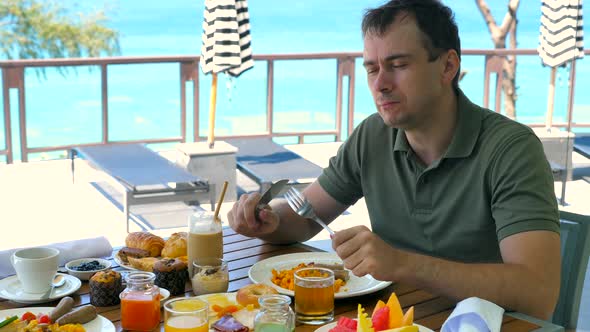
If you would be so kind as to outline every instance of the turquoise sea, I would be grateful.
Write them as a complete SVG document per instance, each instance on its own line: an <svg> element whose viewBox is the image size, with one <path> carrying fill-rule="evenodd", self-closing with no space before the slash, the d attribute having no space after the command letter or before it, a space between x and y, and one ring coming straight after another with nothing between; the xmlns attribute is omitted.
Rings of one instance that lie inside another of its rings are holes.
<svg viewBox="0 0 590 332"><path fill-rule="evenodd" d="M292 1L249 0L253 54L300 53L362 51L360 23L364 9L384 2L372 0L296 0ZM100 72L95 68L81 67L63 76L51 68L43 75L28 69L26 77L27 137L31 147L100 141ZM204 5L202 0L101 0L89 1L61 0L62 4L73 14L106 8L111 21L107 24L121 32L120 44L123 56L174 55L199 55ZM180 135L179 70L176 64L118 65L109 67L109 103L110 139L123 140ZM275 131L334 128L336 97L336 63L333 59L307 61L283 61L275 63ZM262 132L265 126L266 88L266 64L258 61L254 68L231 81L224 76L220 76L216 128L216 135ZM520 122L543 122L546 110L549 69L543 68L538 56L520 56L517 62L517 115ZM492 49L493 45L486 25L473 0L446 0L446 4L455 11L463 49ZM536 48L538 44L540 12L540 1L522 0L518 12L518 47L523 48ZM577 67L574 121L590 123L590 59L586 58L578 61ZM460 84L472 101L482 104L484 57L464 56L461 68L469 72ZM355 124L375 111L366 83L364 71L358 60L356 69ZM566 121L568 68L558 69L554 122ZM200 74L200 132L206 136L211 76ZM19 138L17 105L14 101L11 111L15 159L19 159ZM497 21L501 22L506 12L508 0L487 0ZM5 145L2 119L0 119L0 147ZM585 6L584 17L590 18L590 6ZM305 141L330 140L326 137L314 137ZM586 24L585 35L590 37L590 25ZM191 110L192 101L189 97L186 110ZM188 123L192 123L192 114L188 114ZM16 94L12 92L10 97L16 100ZM192 137L190 127L187 136Z"/></svg>

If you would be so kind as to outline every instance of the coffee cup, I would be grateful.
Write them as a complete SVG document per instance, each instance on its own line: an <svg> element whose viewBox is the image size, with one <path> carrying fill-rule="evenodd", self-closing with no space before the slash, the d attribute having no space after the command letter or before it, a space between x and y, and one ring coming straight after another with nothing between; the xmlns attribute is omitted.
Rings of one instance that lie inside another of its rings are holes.
<svg viewBox="0 0 590 332"><path fill-rule="evenodd" d="M36 247L34 248L28 248L15 251L11 257L11 262L16 272L17 277L20 282L23 291L29 293L43 293L48 291L51 287L52 282L57 272L58 266L59 250L54 248L46 247Z"/></svg>

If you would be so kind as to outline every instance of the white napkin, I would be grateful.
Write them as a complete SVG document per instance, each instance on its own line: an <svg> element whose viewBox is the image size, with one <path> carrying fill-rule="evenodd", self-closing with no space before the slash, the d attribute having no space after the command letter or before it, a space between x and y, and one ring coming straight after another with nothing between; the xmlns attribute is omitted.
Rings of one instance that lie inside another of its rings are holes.
<svg viewBox="0 0 590 332"><path fill-rule="evenodd" d="M59 260L59 265L62 266L72 260L82 258L95 258L110 257L113 249L109 241L104 237L97 237L95 238L91 238L45 245L42 247L52 247L57 249L60 251ZM10 258L13 253L21 248L0 251L0 279L15 274L14 269L11 264Z"/></svg>
<svg viewBox="0 0 590 332"><path fill-rule="evenodd" d="M503 317L504 309L497 305L486 300L475 297L471 297L459 302L449 317L442 326L441 332L500 332Z"/></svg>

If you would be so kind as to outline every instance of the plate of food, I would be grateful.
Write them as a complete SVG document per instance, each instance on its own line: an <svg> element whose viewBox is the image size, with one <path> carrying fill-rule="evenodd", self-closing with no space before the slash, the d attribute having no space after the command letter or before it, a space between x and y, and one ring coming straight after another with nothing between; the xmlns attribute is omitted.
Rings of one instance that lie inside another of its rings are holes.
<svg viewBox="0 0 590 332"><path fill-rule="evenodd" d="M372 293L380 290L390 285L392 282L379 281L368 275L361 277L354 276L349 270L344 269L341 259L334 253L318 252L313 253L296 253L272 257L261 261L253 265L249 270L248 274L252 282L268 285L275 288L279 293L292 296L294 295L292 287L288 281L293 279L293 273L295 269L307 266L314 266L325 267L331 269L335 272L336 284L335 299L347 298Z"/></svg>
<svg viewBox="0 0 590 332"><path fill-rule="evenodd" d="M56 307L34 307L0 310L0 323L6 319L13 319L10 323L0 329L1 332L14 332L26 330L32 332L41 332L45 331L37 324L45 322L49 319L52 324L56 324L65 331L74 331L74 325L69 324L81 324L86 332L116 332L115 327L111 321L104 317L96 314L96 309L92 305L88 305L72 309L73 301L70 297L71 303L65 308L63 299Z"/></svg>
<svg viewBox="0 0 590 332"><path fill-rule="evenodd" d="M166 240L154 234L147 232L132 232L127 235L125 242L125 247L121 248L113 257L115 262L122 268L130 270L139 270L152 272L155 263L163 259L178 259L187 262L187 240L188 234L185 232L174 233Z"/></svg>
<svg viewBox="0 0 590 332"><path fill-rule="evenodd" d="M434 332L433 330L418 324L414 324L414 306L410 307L404 313L399 301L395 293L391 293L386 303L380 300L378 300L370 316L360 304L358 304L357 318L353 319L345 316L340 317L337 322L333 322L322 326L315 330L317 332L336 332L365 331L369 329L375 332Z"/></svg>
<svg viewBox="0 0 590 332"><path fill-rule="evenodd" d="M230 293L216 293L197 296L197 298L206 301L209 305L209 322L210 330L223 331L243 331L245 326L252 332L254 328L254 318L259 311L258 298L263 295L270 294L275 294L279 293L273 288L262 284L253 284L242 287L238 292ZM231 315L231 318L227 317L227 313ZM212 328L215 324L215 329Z"/></svg>

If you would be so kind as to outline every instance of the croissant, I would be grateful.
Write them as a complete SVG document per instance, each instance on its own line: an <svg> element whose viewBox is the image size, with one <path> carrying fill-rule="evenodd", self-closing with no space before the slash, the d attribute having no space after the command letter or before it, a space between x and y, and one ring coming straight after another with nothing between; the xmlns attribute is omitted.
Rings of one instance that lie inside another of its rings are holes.
<svg viewBox="0 0 590 332"><path fill-rule="evenodd" d="M161 253L163 257L171 258L175 258L181 256L187 256L187 240L188 234L185 232L179 232L177 233L173 233L167 241L166 239L165 245Z"/></svg>
<svg viewBox="0 0 590 332"><path fill-rule="evenodd" d="M149 256L154 257L158 257L160 255L165 243L163 239L156 235L152 234L148 232L134 232L128 234L125 241L127 247L141 249L145 250L149 252Z"/></svg>

